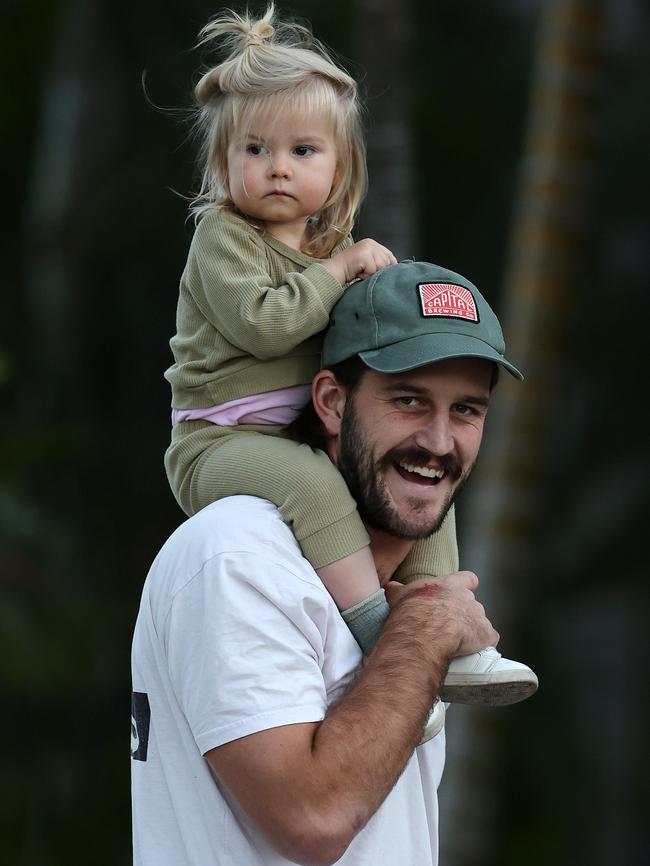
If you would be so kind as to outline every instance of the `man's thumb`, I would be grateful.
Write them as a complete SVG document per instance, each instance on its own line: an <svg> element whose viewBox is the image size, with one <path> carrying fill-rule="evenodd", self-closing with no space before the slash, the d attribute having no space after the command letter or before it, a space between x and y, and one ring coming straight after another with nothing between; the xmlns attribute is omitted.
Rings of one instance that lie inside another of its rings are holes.
<svg viewBox="0 0 650 866"><path fill-rule="evenodd" d="M404 594L409 592L408 588L402 584L396 581L389 581L384 587L387 602L391 608L395 606L403 596Z"/></svg>

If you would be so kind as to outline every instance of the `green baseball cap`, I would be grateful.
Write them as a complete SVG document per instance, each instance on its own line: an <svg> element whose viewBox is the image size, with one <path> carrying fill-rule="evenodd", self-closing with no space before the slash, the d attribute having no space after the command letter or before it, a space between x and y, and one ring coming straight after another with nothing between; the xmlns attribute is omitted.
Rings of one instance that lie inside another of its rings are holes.
<svg viewBox="0 0 650 866"><path fill-rule="evenodd" d="M466 278L454 272L426 262L404 261L379 271L370 277L350 285L332 311L323 346L322 365L327 367L357 355L369 368L386 373L402 372L445 359L460 357L477 357L496 362L518 379L523 379L521 372L504 357L505 343L498 319L478 289Z"/></svg>

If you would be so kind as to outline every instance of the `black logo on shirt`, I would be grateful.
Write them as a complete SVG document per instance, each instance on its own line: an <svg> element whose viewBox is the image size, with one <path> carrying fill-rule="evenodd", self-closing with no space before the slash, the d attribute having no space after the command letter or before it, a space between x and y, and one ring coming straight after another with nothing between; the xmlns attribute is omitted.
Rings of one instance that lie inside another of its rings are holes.
<svg viewBox="0 0 650 866"><path fill-rule="evenodd" d="M131 755L134 760L146 761L147 757L150 723L150 707L147 694L138 692L132 692L131 717Z"/></svg>

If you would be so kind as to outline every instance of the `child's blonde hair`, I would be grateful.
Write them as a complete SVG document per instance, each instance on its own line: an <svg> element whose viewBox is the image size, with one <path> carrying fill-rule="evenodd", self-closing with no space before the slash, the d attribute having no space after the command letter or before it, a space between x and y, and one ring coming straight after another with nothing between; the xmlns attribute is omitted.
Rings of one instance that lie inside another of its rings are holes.
<svg viewBox="0 0 650 866"><path fill-rule="evenodd" d="M197 123L202 139L201 156L203 171L201 187L190 208L197 218L215 206L233 207L228 182L227 150L234 135L245 135L254 119L271 122L288 105L301 116L317 115L331 121L337 148L337 182L321 211L310 220L304 251L315 257L326 257L351 230L367 186L366 160L359 99L356 82L333 62L324 48L305 27L294 24L273 24L274 8L271 3L263 17L256 20L227 10L200 31L200 45L219 38L228 54L225 60L205 73L196 86L195 93L200 110Z"/></svg>

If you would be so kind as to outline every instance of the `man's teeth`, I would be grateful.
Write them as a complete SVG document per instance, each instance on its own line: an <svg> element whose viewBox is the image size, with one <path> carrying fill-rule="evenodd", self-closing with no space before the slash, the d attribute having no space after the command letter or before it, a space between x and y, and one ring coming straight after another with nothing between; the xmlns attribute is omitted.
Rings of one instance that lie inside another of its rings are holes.
<svg viewBox="0 0 650 866"><path fill-rule="evenodd" d="M401 461L398 465L407 471L413 473L429 478L442 478L444 474L444 470L412 465Z"/></svg>

